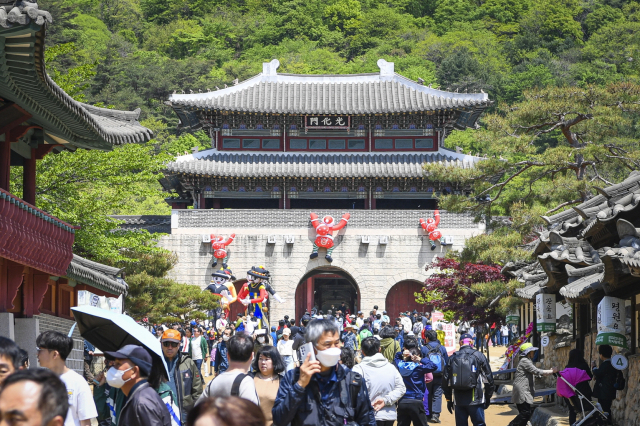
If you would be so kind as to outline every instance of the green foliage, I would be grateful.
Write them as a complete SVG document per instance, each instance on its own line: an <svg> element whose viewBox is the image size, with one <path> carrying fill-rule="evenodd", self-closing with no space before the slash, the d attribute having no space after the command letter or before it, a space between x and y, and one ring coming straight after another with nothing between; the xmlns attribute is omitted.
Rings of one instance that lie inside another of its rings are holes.
<svg viewBox="0 0 640 426"><path fill-rule="evenodd" d="M215 296L207 291L203 291L197 286L182 284L166 277L166 273L178 262L176 256L165 251L160 251L152 253L143 253L129 250L128 256L131 261L125 263L126 280L129 286L129 291L125 308L128 315L139 321L146 317L151 323L170 322L168 323L189 321L193 319L207 319L205 312L217 308L219 304L219 296Z"/></svg>
<svg viewBox="0 0 640 426"><path fill-rule="evenodd" d="M99 261L118 260L126 258L120 248L134 248L144 252L157 250L150 242L153 236L146 232L114 232L118 224L107 215L121 207L129 196L145 196L158 190L140 184L151 183L157 185L158 173L166 156L162 155L152 155L152 147L143 145L123 145L110 152L80 150L47 156L37 163L37 182L36 205L40 208L67 222L82 227L76 233L74 251L80 255ZM20 187L19 180L13 186Z"/></svg>

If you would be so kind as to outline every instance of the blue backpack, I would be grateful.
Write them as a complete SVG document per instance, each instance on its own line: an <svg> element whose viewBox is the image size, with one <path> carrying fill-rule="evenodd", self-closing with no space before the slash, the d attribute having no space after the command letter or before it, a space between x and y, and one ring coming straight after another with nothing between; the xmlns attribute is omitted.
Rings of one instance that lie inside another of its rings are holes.
<svg viewBox="0 0 640 426"><path fill-rule="evenodd" d="M430 349L428 355L430 361L434 363L438 367L433 373L434 376L441 376L443 372L444 368L444 359L440 350L439 345L433 347L429 344L427 345Z"/></svg>

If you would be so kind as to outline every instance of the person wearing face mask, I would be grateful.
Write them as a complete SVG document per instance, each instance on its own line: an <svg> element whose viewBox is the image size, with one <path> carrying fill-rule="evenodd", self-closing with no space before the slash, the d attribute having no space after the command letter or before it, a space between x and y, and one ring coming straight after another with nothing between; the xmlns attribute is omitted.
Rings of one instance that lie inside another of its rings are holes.
<svg viewBox="0 0 640 426"><path fill-rule="evenodd" d="M280 384L280 374L285 371L285 365L280 355L275 347L270 345L264 345L259 350L253 361L254 382L260 402L260 406L266 418L266 426L270 426L273 424L272 411Z"/></svg>
<svg viewBox="0 0 640 426"><path fill-rule="evenodd" d="M187 416L202 393L203 387L200 372L193 360L180 352L181 335L177 330L169 329L164 332L161 338L162 350L165 361L169 370L169 386L177 397L177 404L180 409L182 423L186 422Z"/></svg>
<svg viewBox="0 0 640 426"><path fill-rule="evenodd" d="M253 335L254 343L254 358L257 357L258 352L263 346L271 344L269 340L268 334L266 329L259 329L254 331Z"/></svg>
<svg viewBox="0 0 640 426"><path fill-rule="evenodd" d="M278 342L277 347L278 351L282 357L284 362L286 366L286 371L292 370L295 366L295 362L297 362L296 351L293 350L293 340L290 339L291 333L291 328L286 328L283 332L283 339Z"/></svg>
<svg viewBox="0 0 640 426"><path fill-rule="evenodd" d="M108 370L106 375L107 383L113 388L119 389L125 396L124 404L118 415L117 426L171 426L171 416L168 409L158 393L147 380L151 373L153 362L151 355L145 348L135 345L126 345L117 351L105 351L105 358L114 360L113 366Z"/></svg>
<svg viewBox="0 0 640 426"><path fill-rule="evenodd" d="M272 412L274 424L298 426L309 425L334 426L354 425L365 426L375 426L376 422L373 408L370 401L366 385L361 375L353 372L339 363L341 354L339 330L334 321L329 319L316 319L307 324L305 340L312 345L316 361L311 359L311 353L307 354L301 366L287 372L282 379Z"/></svg>

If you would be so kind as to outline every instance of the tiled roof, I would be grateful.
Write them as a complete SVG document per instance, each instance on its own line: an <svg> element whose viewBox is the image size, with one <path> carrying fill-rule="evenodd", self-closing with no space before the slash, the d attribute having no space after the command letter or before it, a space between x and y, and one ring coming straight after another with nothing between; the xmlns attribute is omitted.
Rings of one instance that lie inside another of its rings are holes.
<svg viewBox="0 0 640 426"><path fill-rule="evenodd" d="M382 153L345 154L337 153L326 154L306 153L286 153L270 154L222 152L214 150L204 151L195 157L190 155L168 164L165 169L171 173L201 174L215 176L252 177L272 176L301 177L420 177L424 177L423 163L440 162L465 168L472 167L476 157L460 155L442 148L439 152L417 154L413 153L392 154Z"/></svg>
<svg viewBox="0 0 640 426"><path fill-rule="evenodd" d="M570 302L585 302L589 300L588 297L596 291L602 288L602 281L604 277L604 265L600 264L583 268L575 268L570 265L566 265L567 275L569 276L568 280L568 284L561 288L559 292L563 296Z"/></svg>
<svg viewBox="0 0 640 426"><path fill-rule="evenodd" d="M263 73L234 86L206 93L182 94L173 94L169 101L174 105L220 110L250 112L308 114L369 114L399 112L411 112L468 107L477 108L477 116L490 104L487 93L456 93L443 91L424 86L394 72L394 64L381 59L377 62L381 73L348 75L306 75L278 74L276 71L279 65L277 59L263 65Z"/></svg>
<svg viewBox="0 0 640 426"><path fill-rule="evenodd" d="M640 172L634 171L621 183L598 190L599 194L585 202L553 216L544 217L549 229L541 233L536 249L539 264L544 270L548 279L546 292L558 292L570 302L585 303L592 295L605 294L614 294L640 282L640 216L637 209L640 205ZM503 269L503 273L513 276L525 276L523 269L532 267L513 264ZM518 296L530 300L537 289L531 284L515 292Z"/></svg>
<svg viewBox="0 0 640 426"><path fill-rule="evenodd" d="M71 262L66 272L66 276L88 285L111 293L120 294L127 294L128 290L128 286L124 280L119 276L123 270L85 259L79 256L74 254Z"/></svg>
<svg viewBox="0 0 640 426"><path fill-rule="evenodd" d="M164 233L171 234L171 215L114 215L113 218L124 222L118 225L119 228L125 230L135 230L144 229L151 233Z"/></svg>
<svg viewBox="0 0 640 426"><path fill-rule="evenodd" d="M45 133L45 141L51 144L70 144L76 147L109 150L115 145L149 141L153 136L152 131L140 125L138 121L140 109L130 112L95 107L76 101L64 92L47 74L44 62L45 30L45 22L51 22L51 17L47 12L38 11L36 2L17 2L29 5L17 7L2 4L4 0L0 4L0 55L0 96L3 100L1 106L15 104L32 116L25 122L43 128Z"/></svg>
<svg viewBox="0 0 640 426"><path fill-rule="evenodd" d="M288 229L313 228L308 213L315 212L321 217L328 215L338 218L347 211L351 214L348 229L374 229L405 228L414 229L422 235L422 231L419 224L419 219L433 217L434 210L336 210L324 209L320 210L262 209L188 209L184 210L173 210L171 214L177 216L177 228L265 228ZM441 220L438 229L477 229L478 224L474 222L474 215L463 213L453 213L440 210Z"/></svg>

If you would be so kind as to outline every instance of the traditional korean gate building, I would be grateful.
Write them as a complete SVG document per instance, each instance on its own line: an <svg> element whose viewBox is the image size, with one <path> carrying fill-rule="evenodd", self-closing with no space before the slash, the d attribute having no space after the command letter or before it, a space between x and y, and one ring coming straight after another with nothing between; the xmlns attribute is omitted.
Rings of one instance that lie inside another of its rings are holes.
<svg viewBox="0 0 640 426"><path fill-rule="evenodd" d="M36 162L44 156L67 150L73 151L79 148L109 150L115 145L148 141L153 133L136 122L140 111L128 112L98 108L75 101L54 83L45 72L44 57L46 27L51 21L51 14L38 9L36 2L26 2L18 8L14 1L0 0L0 335L8 336L29 352L31 364L37 365L35 339L40 332L53 329L67 334L74 322L70 308L78 304L78 291L87 290L99 296L117 297L128 290L119 270L73 255L72 248L77 228L35 207L36 187ZM83 343L76 329L74 350L67 361L68 367L83 372ZM10 166L23 167L23 198L19 198L10 192Z"/></svg>
<svg viewBox="0 0 640 426"><path fill-rule="evenodd" d="M162 239L162 245L178 254L179 262L173 272L178 280L205 287L210 278L212 257L208 234L238 235L229 248L229 265L240 279L251 266L262 264L272 272L274 288L287 300L285 304L270 302L273 318L302 313L316 304L325 309L344 300L352 310L386 307L391 316L408 309L424 310L415 303L415 296L426 276L425 267L437 255L442 256L448 248L462 248L466 237L482 231L470 216L442 213L441 231L445 237L433 252L418 219L432 217L440 193L460 193L465 189L424 178L423 163L434 162L472 168L479 158L444 148L444 140L452 129L475 128L480 115L491 103L486 94L452 93L428 87L395 73L393 63L379 59L379 73L351 75L295 75L278 73L279 61L264 63L262 73L239 84L207 93L174 94L169 101L186 130L204 129L211 137L211 149L184 155L167 165L163 186L175 196L166 200L172 205L171 235ZM325 260L323 250L317 259L309 259L315 234L308 213L330 214L338 221L347 210L352 215L348 225L337 238L332 264ZM129 218L131 225L140 219Z"/></svg>
<svg viewBox="0 0 640 426"><path fill-rule="evenodd" d="M629 367L624 373L627 385L625 390L617 392L617 399L613 405L614 420L626 426L640 425L640 342L639 338L640 276L640 172L635 171L621 183L598 190L599 194L579 205L552 216L543 217L549 226L532 249L538 261L528 264L509 264L503 269L504 273L525 283L524 287L516 290L516 294L526 302L520 309L521 329L525 329L528 323L536 321L535 298L537 294L554 294L557 300L570 304L573 314L570 322L562 327L562 332L550 333L550 345L543 349L542 363L547 367L554 366L562 368L566 365L569 349L580 348L584 350L587 361L599 360L595 342L597 334L597 307L605 295L624 300L620 312L623 317L620 333L626 336L628 348L614 347L614 352L626 355L629 361ZM538 346L540 334L534 337L534 344Z"/></svg>

